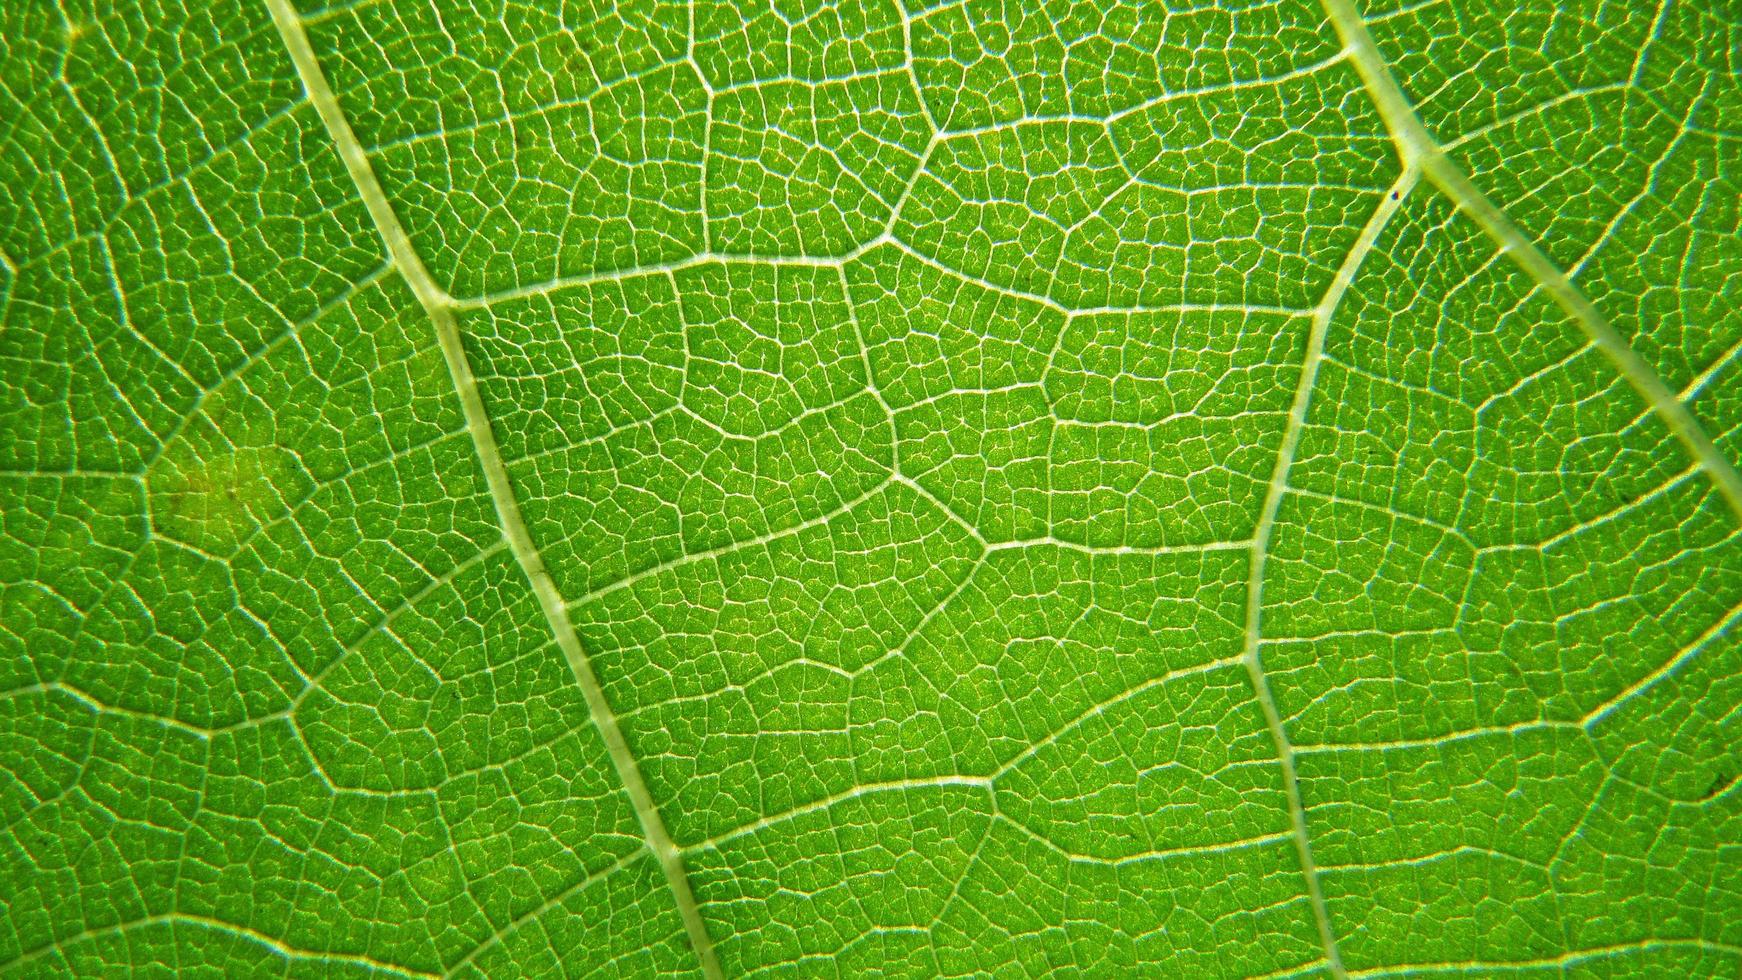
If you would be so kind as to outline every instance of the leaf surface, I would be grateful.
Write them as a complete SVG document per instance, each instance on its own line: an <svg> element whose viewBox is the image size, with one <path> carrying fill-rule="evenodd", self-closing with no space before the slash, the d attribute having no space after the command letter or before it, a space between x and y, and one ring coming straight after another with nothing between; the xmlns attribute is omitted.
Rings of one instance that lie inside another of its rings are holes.
<svg viewBox="0 0 1742 980"><path fill-rule="evenodd" d="M22 1L0 12L0 975L808 976L1732 976L1742 969L1742 231L1742 20L1723 2L1223 0L1210 4L385 0L187 4Z"/></svg>

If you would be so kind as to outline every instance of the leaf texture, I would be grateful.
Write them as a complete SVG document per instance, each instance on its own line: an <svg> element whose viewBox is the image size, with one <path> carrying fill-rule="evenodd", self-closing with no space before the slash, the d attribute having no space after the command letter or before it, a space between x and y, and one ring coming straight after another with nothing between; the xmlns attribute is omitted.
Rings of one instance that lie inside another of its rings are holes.
<svg viewBox="0 0 1742 980"><path fill-rule="evenodd" d="M1742 16L1724 0L1214 0L1208 3L837 0L253 0L232 4L21 0L0 13L0 976L642 976L1721 977L1742 969L1742 421Z"/></svg>

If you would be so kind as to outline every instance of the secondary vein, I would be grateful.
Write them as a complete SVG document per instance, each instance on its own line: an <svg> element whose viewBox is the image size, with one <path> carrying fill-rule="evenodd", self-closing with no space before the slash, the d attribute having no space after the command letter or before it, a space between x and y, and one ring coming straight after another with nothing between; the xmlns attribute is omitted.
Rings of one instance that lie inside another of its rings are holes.
<svg viewBox="0 0 1742 980"><path fill-rule="evenodd" d="M1338 979L1346 978L1313 856L1295 765L1295 754L1261 663L1263 584L1270 539L1282 501L1288 491L1288 477L1304 427L1330 321L1376 240L1420 177L1417 168L1407 165L1372 213L1313 313L1305 356L1276 462L1254 534L1249 565L1243 659L1279 759L1297 853L1329 970Z"/></svg>
<svg viewBox="0 0 1742 980"><path fill-rule="evenodd" d="M569 665L636 814L648 847L660 864L705 978L723 976L677 849L668 832L589 661L560 594L526 528L460 336L452 298L432 278L411 243L327 81L291 0L265 0L306 91L368 210L394 264L434 326L504 536L528 580L552 632Z"/></svg>
<svg viewBox="0 0 1742 980"><path fill-rule="evenodd" d="M1689 409L1585 295L1509 217L1470 180L1429 133L1391 73L1352 0L1321 0L1323 8L1347 49L1406 166L1415 165L1577 324L1706 473L1738 519L1742 521L1742 475L1716 446Z"/></svg>

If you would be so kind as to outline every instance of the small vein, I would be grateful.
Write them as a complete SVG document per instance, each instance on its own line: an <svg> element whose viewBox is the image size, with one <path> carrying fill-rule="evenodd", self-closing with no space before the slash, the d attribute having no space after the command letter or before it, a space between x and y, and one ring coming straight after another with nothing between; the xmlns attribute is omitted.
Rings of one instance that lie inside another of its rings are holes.
<svg viewBox="0 0 1742 980"><path fill-rule="evenodd" d="M1545 719L1521 722L1516 724L1461 730L1430 737L1384 741L1354 742L1340 742L1295 746L1295 755L1407 751L1427 748L1438 749L1461 742L1502 735L1515 736L1555 730L1579 730L1583 727L1580 723L1564 720Z"/></svg>
<svg viewBox="0 0 1742 980"><path fill-rule="evenodd" d="M1731 633L1732 629L1742 620L1742 604L1731 610L1712 626L1660 666L1588 713L1580 724L1587 728L1599 724L1621 709L1626 703L1647 692L1680 669L1700 654L1708 646Z"/></svg>
<svg viewBox="0 0 1742 980"><path fill-rule="evenodd" d="M1163 686L1185 677L1209 673L1242 663L1243 657L1232 656L1169 671L1135 685L1080 712L1064 724L1030 745L998 767L988 778L995 782L1021 766L1068 734L1079 729L1092 718L1102 717L1108 709L1132 700L1157 687Z"/></svg>
<svg viewBox="0 0 1742 980"><path fill-rule="evenodd" d="M1177 857L1217 855L1264 846L1290 840L1292 835L1285 831L1220 843L1189 845L1149 849L1118 857L1109 857L1073 852L1021 822L1001 812L995 817L1024 836L1058 855L1069 863L1118 868Z"/></svg>
<svg viewBox="0 0 1742 980"><path fill-rule="evenodd" d="M703 550L675 555L591 590L574 601L576 607L583 606L677 567L721 557L735 552L750 550L829 523L888 489L897 479L890 475L850 498L844 499L832 508L802 521L750 537Z"/></svg>
<svg viewBox="0 0 1742 980"><path fill-rule="evenodd" d="M903 792L922 789L955 787L983 790L990 794L994 790L991 778L965 775L938 775L862 784L756 820L685 847L684 851L716 850L723 844L800 817L829 809L841 803L861 797L892 792Z"/></svg>
<svg viewBox="0 0 1742 980"><path fill-rule="evenodd" d="M644 847L638 847L608 865L586 874L545 901L510 920L473 948L442 973L443 980L456 976L490 950L500 945L527 923L537 919L582 891L636 862L648 853Z"/></svg>
<svg viewBox="0 0 1742 980"><path fill-rule="evenodd" d="M1742 946L1691 938L1687 939L1649 939L1576 951L1556 956L1529 959L1415 963L1366 969L1349 975L1352 979L1399 975L1418 975L1424 972L1489 973L1499 969L1514 970L1537 968L1569 967L1600 958L1659 950L1690 949L1742 958Z"/></svg>
<svg viewBox="0 0 1742 980"><path fill-rule="evenodd" d="M245 926L209 917L187 913L171 912L86 930L56 940L5 963L7 967L23 967L75 943L103 936L122 934L132 930L159 925L186 925L228 933L268 950L288 961L322 961L360 966L371 971L434 980L437 975L386 962L363 955L320 951L294 947L275 937Z"/></svg>

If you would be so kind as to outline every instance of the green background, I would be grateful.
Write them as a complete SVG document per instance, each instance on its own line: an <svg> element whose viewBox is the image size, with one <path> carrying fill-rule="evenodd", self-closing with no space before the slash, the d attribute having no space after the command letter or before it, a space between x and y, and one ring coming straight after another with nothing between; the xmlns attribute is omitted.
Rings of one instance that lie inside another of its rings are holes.
<svg viewBox="0 0 1742 980"><path fill-rule="evenodd" d="M1363 3L1367 31L1429 135L1589 299L1716 446L1702 467L1570 313L1399 149L1326 11L1306 0L1074 2L348 0L300 9L308 45L430 281L446 293L518 507L694 895L675 893L501 520L431 318L402 277L266 3L19 1L0 6L0 975L658 975L702 970L683 915L698 915L725 976L1718 977L1742 972L1742 507L1713 481L1742 454L1742 11L1724 0Z"/></svg>

